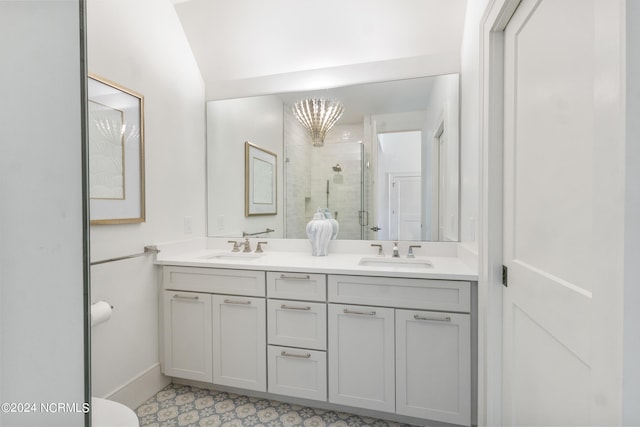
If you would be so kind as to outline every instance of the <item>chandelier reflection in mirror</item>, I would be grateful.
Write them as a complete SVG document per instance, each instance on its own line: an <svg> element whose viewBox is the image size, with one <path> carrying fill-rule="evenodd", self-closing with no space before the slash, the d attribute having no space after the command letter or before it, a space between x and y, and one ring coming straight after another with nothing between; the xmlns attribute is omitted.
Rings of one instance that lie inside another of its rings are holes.
<svg viewBox="0 0 640 427"><path fill-rule="evenodd" d="M323 146L325 135L343 114L343 105L339 102L334 100L319 98L309 98L299 100L295 103L292 109L293 114L302 125L309 130L313 142L313 146L318 147Z"/></svg>

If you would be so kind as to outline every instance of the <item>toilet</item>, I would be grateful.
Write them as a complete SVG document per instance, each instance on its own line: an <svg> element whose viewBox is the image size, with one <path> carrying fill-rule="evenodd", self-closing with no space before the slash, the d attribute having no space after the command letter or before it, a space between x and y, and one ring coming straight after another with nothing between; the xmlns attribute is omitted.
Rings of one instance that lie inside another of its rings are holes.
<svg viewBox="0 0 640 427"><path fill-rule="evenodd" d="M120 403L101 398L93 397L92 402L91 419L93 427L139 427L139 421L134 411L126 406Z"/></svg>
<svg viewBox="0 0 640 427"><path fill-rule="evenodd" d="M120 403L102 398L92 397L91 416L91 423L93 427L139 427L139 421L137 416L133 410L126 406ZM110 319L113 308L108 302L100 301L91 305L91 328Z"/></svg>

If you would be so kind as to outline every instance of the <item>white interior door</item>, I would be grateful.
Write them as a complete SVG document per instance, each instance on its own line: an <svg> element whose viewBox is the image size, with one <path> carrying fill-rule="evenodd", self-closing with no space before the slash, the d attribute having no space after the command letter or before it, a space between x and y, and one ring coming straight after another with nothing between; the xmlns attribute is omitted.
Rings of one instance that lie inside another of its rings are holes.
<svg viewBox="0 0 640 427"><path fill-rule="evenodd" d="M599 257L601 244L615 251L619 244L615 233L608 235L600 232L615 223L615 209L602 203L602 196L596 190L607 176L603 172L602 140L597 139L598 113L603 98L597 96L598 72L605 58L597 55L599 43L605 42L597 7L598 0L523 0L505 29L504 213L503 256L508 272L508 285L503 296L503 420L505 425L586 425L609 424L599 417L605 407L616 406L615 397L599 387L600 378L616 378L616 363L602 363L603 343L611 342L606 336L617 333L621 327L615 323L619 306L608 302L608 292L617 293L618 283L612 278L605 293L597 292L611 267Z"/></svg>
<svg viewBox="0 0 640 427"><path fill-rule="evenodd" d="M422 182L420 173L412 173L406 174L402 173L400 174L389 174L389 180L390 202L389 206L390 232L390 239L395 240L421 240L421 194Z"/></svg>

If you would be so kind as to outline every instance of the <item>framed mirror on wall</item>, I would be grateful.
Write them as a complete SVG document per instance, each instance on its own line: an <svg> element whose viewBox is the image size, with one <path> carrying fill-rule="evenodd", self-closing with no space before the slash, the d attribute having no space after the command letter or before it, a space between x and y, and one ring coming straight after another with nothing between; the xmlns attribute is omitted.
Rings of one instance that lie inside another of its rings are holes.
<svg viewBox="0 0 640 427"><path fill-rule="evenodd" d="M459 75L444 75L364 84L313 91L285 93L207 102L208 235L214 237L239 237L243 232L267 228L276 229L267 237L306 238L305 227L318 208L327 208L340 224L339 239L442 241L458 241L459 232ZM246 140L261 141L260 145L276 155L277 168L282 171L277 179L280 190L277 214L270 217L242 216L243 204L237 202L236 195L245 195L245 189L236 169L227 159L236 157ZM323 147L313 146L311 134L292 113L295 102L305 98L325 98L339 100L344 107L343 115L326 134Z"/></svg>
<svg viewBox="0 0 640 427"><path fill-rule="evenodd" d="M136 92L95 74L89 74L88 85L88 120L90 219L91 225L104 224L120 224L145 222L144 144L144 97Z"/></svg>
<svg viewBox="0 0 640 427"><path fill-rule="evenodd" d="M267 150L261 148L246 140L245 145L245 216L262 215L277 215L277 155Z"/></svg>

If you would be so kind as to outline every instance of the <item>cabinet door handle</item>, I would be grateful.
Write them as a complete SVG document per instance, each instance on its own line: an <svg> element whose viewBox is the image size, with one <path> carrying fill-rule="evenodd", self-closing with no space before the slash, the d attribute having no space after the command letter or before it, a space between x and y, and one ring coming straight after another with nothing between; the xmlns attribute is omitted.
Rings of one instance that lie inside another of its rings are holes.
<svg viewBox="0 0 640 427"><path fill-rule="evenodd" d="M347 309L346 308L342 311L346 314L353 314L360 315L375 316L377 312L373 311L358 311Z"/></svg>
<svg viewBox="0 0 640 427"><path fill-rule="evenodd" d="M288 280L308 280L310 279L310 275L291 275L281 274L280 277L281 279Z"/></svg>
<svg viewBox="0 0 640 427"><path fill-rule="evenodd" d="M448 316L442 317L437 317L421 316L416 314L414 317L415 320L437 321L446 322L450 322L452 317Z"/></svg>
<svg viewBox="0 0 640 427"><path fill-rule="evenodd" d="M311 307L309 306L300 307L287 305L286 304L282 304L281 307L281 309L290 310L302 310L306 311L311 310Z"/></svg>
<svg viewBox="0 0 640 427"><path fill-rule="evenodd" d="M199 298L199 296L188 296L176 294L172 297L175 299L183 299L194 300L198 300Z"/></svg>
<svg viewBox="0 0 640 427"><path fill-rule="evenodd" d="M289 353L285 351L281 351L281 356L286 357L303 358L308 359L312 356L311 355L310 353L298 354L293 353Z"/></svg>
<svg viewBox="0 0 640 427"><path fill-rule="evenodd" d="M237 304L250 305L252 301L248 300L237 300L225 299L224 302L226 304Z"/></svg>

